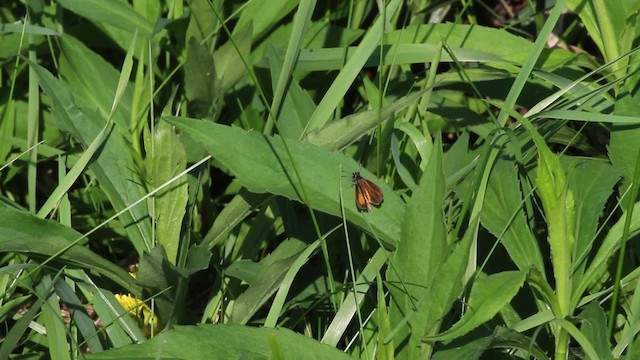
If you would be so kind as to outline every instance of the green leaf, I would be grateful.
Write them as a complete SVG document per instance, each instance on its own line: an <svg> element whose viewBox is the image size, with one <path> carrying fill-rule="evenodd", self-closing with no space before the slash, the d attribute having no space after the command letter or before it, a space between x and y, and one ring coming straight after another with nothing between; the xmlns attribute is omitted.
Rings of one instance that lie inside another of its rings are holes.
<svg viewBox="0 0 640 360"><path fill-rule="evenodd" d="M162 246L156 246L149 252L144 253L139 262L138 266L137 277L138 283L147 288L162 289L167 288L170 284L164 264L166 260L166 255Z"/></svg>
<svg viewBox="0 0 640 360"><path fill-rule="evenodd" d="M257 269L257 277L250 287L245 291L239 295L234 304L231 318L231 322L244 324L250 320L257 310L268 301L279 288L283 280L289 269L293 264L302 250L306 247L304 243L297 240L289 240L280 244L275 251L261 260ZM253 269L255 265L251 264L249 266Z"/></svg>
<svg viewBox="0 0 640 360"><path fill-rule="evenodd" d="M136 30L146 38L150 37L153 30L153 24L144 17L136 12L129 3L123 0L112 0L108 1L94 0L61 0L57 2L63 7L97 23L104 23L132 33Z"/></svg>
<svg viewBox="0 0 640 360"><path fill-rule="evenodd" d="M279 134L294 139L298 139L303 134L303 130L306 126L310 117L315 109L315 105L308 92L303 90L296 79L291 77L284 88L286 89L280 110L277 116ZM268 54L271 73L272 85L274 91L278 90L277 85L278 78L281 76L283 59L275 49L271 48Z"/></svg>
<svg viewBox="0 0 640 360"><path fill-rule="evenodd" d="M199 0L192 0L189 2L190 14L190 18L185 39L189 39L194 38L198 41L203 41L208 38L218 30L219 22L215 14L215 11L220 12L223 4L222 0L215 1ZM209 40L212 42L216 38Z"/></svg>
<svg viewBox="0 0 640 360"><path fill-rule="evenodd" d="M103 58L93 51L80 41L70 36L64 36L61 40L60 73L59 78L65 81L72 95L74 102L81 111L90 114L95 111L100 114L99 118L92 121L102 123L109 118L116 94L121 73ZM127 87L119 100L118 106L113 113L112 117L122 136L129 134L133 94L132 87Z"/></svg>
<svg viewBox="0 0 640 360"><path fill-rule="evenodd" d="M444 345L444 349L434 354L432 360L465 360L480 359L486 350L495 349L514 351L511 349L519 349L521 353L517 355L532 356L537 359L544 360L548 359L544 351L538 347L533 339L513 330L498 325L490 336L483 337L469 341L464 337L461 338ZM521 356L515 356L512 358L521 358ZM484 358L488 357L486 353Z"/></svg>
<svg viewBox="0 0 640 360"><path fill-rule="evenodd" d="M394 255L392 262L387 271L387 279L392 298L395 305L390 310L390 316L395 327L415 306L416 299L420 299L430 292L429 288L442 265L451 253L451 247L447 240L447 231L444 221L444 215L443 206L445 194L445 180L442 161L442 146L439 137L434 146L419 185L414 191L405 213L401 235L401 240ZM411 352L419 349L420 339L427 331L434 328L434 324L423 322L418 315L415 322L410 319L411 329L409 344L406 348L411 359L419 354Z"/></svg>
<svg viewBox="0 0 640 360"><path fill-rule="evenodd" d="M383 360L390 360L394 359L394 342L393 340L388 343L385 343L384 339L390 335L391 329L391 321L389 316L385 298L385 291L383 285L383 280L380 275L376 277L377 291L377 312L379 328L379 336L377 344L378 348L378 359Z"/></svg>
<svg viewBox="0 0 640 360"><path fill-rule="evenodd" d="M401 326L406 326L405 321L416 325L417 330L427 328L431 332L438 331L440 323L462 291L466 281L464 274L466 269L470 251L478 224L477 218L470 221L469 227L462 240L455 245L452 251L433 278L433 282L428 287L422 297L405 317L402 323L394 328L393 334L402 330ZM430 343L422 344L421 349L416 349L404 353L410 358L415 358L416 350L420 350L420 355L425 357L432 351L433 347ZM395 343L400 343L398 338L394 338ZM386 341L392 340L388 337Z"/></svg>
<svg viewBox="0 0 640 360"><path fill-rule="evenodd" d="M371 130L379 126L390 119L394 119L399 112L416 103L426 92L422 90L397 99L391 104L380 109L374 109L353 114L331 122L320 129L306 133L306 140L321 147L331 150L339 150L354 142Z"/></svg>
<svg viewBox="0 0 640 360"><path fill-rule="evenodd" d="M272 359L272 351L269 339L275 338L281 345L286 358L297 359L351 359L351 357L341 351L305 336L298 334L286 329L256 328L239 325L207 325L193 326L177 326L173 329L160 334L144 344L128 346L99 353L86 355L87 360L102 360L132 358L140 360L164 358L183 359L205 359L213 357L223 359Z"/></svg>
<svg viewBox="0 0 640 360"><path fill-rule="evenodd" d="M481 217L482 225L501 241L513 261L520 270L525 271L530 267L535 267L539 272L544 273L544 264L537 240L530 229L526 214L517 172L514 164L510 161L498 160L492 169L484 201L484 205Z"/></svg>
<svg viewBox="0 0 640 360"><path fill-rule="evenodd" d="M640 151L640 144L637 140L640 135L640 125L636 124L614 124L611 129L610 142L608 149L609 157L613 165L623 170L623 181L619 191L624 195L630 187L634 175L633 171L637 163L637 158ZM640 110L640 94L635 92L635 95L627 94L619 96L616 100L614 111L615 115L626 115L637 119L637 115ZM621 202L622 208L626 210L630 208L631 204L635 203L638 199L629 199L628 195L623 198Z"/></svg>
<svg viewBox="0 0 640 360"><path fill-rule="evenodd" d="M586 305L578 317L581 320L580 325L580 332L585 335L586 339L593 345L595 350L598 355L597 359L615 359L611 351L611 345L608 340L606 318L605 312L600 306L597 301L593 301Z"/></svg>
<svg viewBox="0 0 640 360"><path fill-rule="evenodd" d="M480 54L490 55L497 58L521 63L528 57L534 46L533 42L504 30L484 26L464 24L443 23L441 24L424 24L411 26L391 32L386 39L386 44L429 44L436 45L444 41L452 49L460 61L476 61L470 57L460 50L468 51L472 50ZM557 67L577 56L569 51L565 50L546 48L543 52L538 67L547 69ZM441 61L451 61L446 54Z"/></svg>
<svg viewBox="0 0 640 360"><path fill-rule="evenodd" d="M0 359L9 359L9 356L23 337L28 329L31 322L40 311L42 306L47 301L47 296L38 296L34 302L29 307L28 311L17 320L8 331L1 344L0 345ZM50 291L51 287L43 290L45 290L43 295L47 295Z"/></svg>
<svg viewBox="0 0 640 360"><path fill-rule="evenodd" d="M383 36L384 30L392 20L401 3L399 0L393 0L386 4L385 10L381 14L368 29L352 56L342 66L339 73L316 108L309 121L305 133L309 130L319 129L329 122L331 115L336 109L339 103L343 101L346 92L352 85L354 80L361 72L371 54L377 49L380 44L380 40Z"/></svg>
<svg viewBox="0 0 640 360"><path fill-rule="evenodd" d="M345 178L345 173L349 174L353 171L357 171L360 167L354 160L338 153L333 153L310 144L287 140L279 136L267 136L233 127L192 119L169 117L167 120L202 144L212 156L230 170L236 177L238 182L252 192L277 194L296 201L307 201L310 206L321 211L340 216L339 187L352 188L351 181ZM401 219L404 208L403 203L390 187L362 168L362 175L369 180L374 181L385 193L384 204L368 213L359 212L354 202L349 201L344 208L347 219L365 230L372 231L389 245L394 246L399 236ZM283 145L286 140L293 159L290 159ZM293 166L302 180L299 182ZM304 192L307 197L303 200Z"/></svg>
<svg viewBox="0 0 640 360"><path fill-rule="evenodd" d="M221 46L217 48L213 55L217 75L221 80L220 88L225 92L232 88L236 83L246 77L248 69L245 65L249 58L253 39L251 23L249 23L246 28L240 29L236 26L232 39L230 39Z"/></svg>
<svg viewBox="0 0 640 360"><path fill-rule="evenodd" d="M110 343L115 347L119 347L134 343L140 343L147 340L136 322L122 306L115 297L113 293L107 290L97 287L87 275L84 274L80 277L85 281L77 283L88 303L92 304L95 314L100 318L106 334Z"/></svg>
<svg viewBox="0 0 640 360"><path fill-rule="evenodd" d="M241 189L239 193L225 206L217 216L213 224L205 236L201 244L211 249L216 246L224 242L230 231L243 221L251 212L252 206L257 206L268 199L270 195L262 194L255 194L250 192L245 189Z"/></svg>
<svg viewBox="0 0 640 360"><path fill-rule="evenodd" d="M186 154L181 142L171 126L165 122L160 122L155 129L153 150L149 153L151 182L154 189L169 181L174 181L171 185L159 192L155 200L156 238L159 244L163 245L167 253L167 257L172 264L176 264L180 244L182 223L186 210L186 206L188 198L187 179L186 174L173 180L178 174L186 169Z"/></svg>
<svg viewBox="0 0 640 360"><path fill-rule="evenodd" d="M298 3L298 1L292 0L285 0L276 2L264 1L258 1L247 3L246 7L241 13L234 30L243 29L250 25L251 27L249 34L253 38L257 38L263 36L270 29L276 27L276 24L280 24L280 20L292 11Z"/></svg>
<svg viewBox="0 0 640 360"><path fill-rule="evenodd" d="M637 32L636 20L638 12L639 6L638 2L634 0L622 0L614 2L597 0L598 1L590 1L568 0L567 4L569 8L577 13L592 39L598 47L606 62L614 59L627 52L632 48ZM612 74L621 78L624 74L624 70L628 63L628 58L613 64Z"/></svg>
<svg viewBox="0 0 640 360"><path fill-rule="evenodd" d="M567 320L563 319L556 319L551 323L557 324L560 328L568 333L576 342L584 353L586 359L600 359L593 346L593 345L585 335L571 322Z"/></svg>
<svg viewBox="0 0 640 360"><path fill-rule="evenodd" d="M198 118L206 118L211 120L215 120L218 114L222 99L220 87L221 83L217 73L212 56L209 51L194 38L190 38L187 49L187 58L184 65L185 81L185 95L189 101L189 109L191 114Z"/></svg>
<svg viewBox="0 0 640 360"><path fill-rule="evenodd" d="M575 279L579 279L586 267L588 257L591 252L592 246L595 240L600 217L605 204L612 192L613 188L620 178L621 170L601 161L582 158L570 158L564 157L560 159L570 163L566 168L571 168L568 174L569 187L573 190L576 204L576 242L574 258L575 260L573 273Z"/></svg>
<svg viewBox="0 0 640 360"><path fill-rule="evenodd" d="M90 167L100 182L101 188L108 196L115 210L120 211L144 196L146 192L135 170L135 165L128 147L125 141L121 136L119 131L113 131L110 135L96 160ZM34 68L41 86L52 100L54 118L57 126L77 138L85 148L89 146L104 127L106 116L102 118L97 114L91 113L87 116L76 105L70 87L56 78L44 68L36 64L31 64ZM151 226L147 207L138 205L123 213L120 217L129 237L139 254L151 246ZM117 84L117 75L114 79L112 93L114 97ZM110 111L110 105L106 109L107 117Z"/></svg>
<svg viewBox="0 0 640 360"><path fill-rule="evenodd" d="M61 311L59 298L49 291L53 288L53 283L50 275L46 275L36 289L40 298L46 299L42 309L41 319L47 331L47 340L49 355L53 358L63 360L70 359L70 354L71 346L67 343L66 328L64 321L61 316Z"/></svg>
<svg viewBox="0 0 640 360"><path fill-rule="evenodd" d="M185 267L182 271L184 276L187 277L195 272L203 270L208 268L209 264L212 254L206 247L202 246L194 246L189 249Z"/></svg>
<svg viewBox="0 0 640 360"><path fill-rule="evenodd" d="M76 326L86 345L95 353L100 352L104 350L101 342L99 336L97 336L98 331L93 321L83 303L76 293L66 281L57 281L55 285L56 292L59 297L61 302L65 303L70 310L70 315L74 325Z"/></svg>
<svg viewBox="0 0 640 360"><path fill-rule="evenodd" d="M78 266L88 270L97 272L109 278L136 296L141 296L141 289L130 275L118 266L101 257L85 247L78 244L78 239L82 239L82 235L71 229L53 221L43 220L31 214L17 210L0 201L0 216L3 220L0 224L0 252L15 252L22 253L42 259L44 257L63 262L74 266Z"/></svg>
<svg viewBox="0 0 640 360"><path fill-rule="evenodd" d="M324 335L322 339L323 344L337 345L349 328L350 323L354 318L358 309L366 299L365 295L369 290L374 279L380 276L381 269L386 265L389 257L387 251L382 248L378 248L374 255L370 258L365 267L356 279L355 285L350 293L346 294L344 300L340 305L340 307ZM386 335L390 335L388 330L385 330ZM381 340L385 342L388 336Z"/></svg>
<svg viewBox="0 0 640 360"><path fill-rule="evenodd" d="M562 318L572 313L571 303L572 275L572 259L575 243L575 204L572 190L568 187L567 178L558 158L550 150L543 138L527 119L519 117L520 122L525 126L535 143L538 150L538 154L536 182L537 190L541 198L548 229L548 241L550 246L552 263L556 282L556 291L559 307L557 317Z"/></svg>
<svg viewBox="0 0 640 360"><path fill-rule="evenodd" d="M474 282L469 299L467 311L458 322L446 331L438 335L425 337L426 340L433 341L445 341L455 339L464 335L492 318L507 304L512 300L524 283L526 276L526 272L520 271L508 271L479 278Z"/></svg>
<svg viewBox="0 0 640 360"><path fill-rule="evenodd" d="M626 220L626 211L620 218L609 230L604 239L598 248L596 254L588 265L587 269L576 287L572 301L572 306L577 306L583 293L591 286L598 282L605 273L609 270L608 267L614 253L620 248L623 238L624 228ZM640 232L640 202L634 204L632 217L630 221L629 234L628 240Z"/></svg>

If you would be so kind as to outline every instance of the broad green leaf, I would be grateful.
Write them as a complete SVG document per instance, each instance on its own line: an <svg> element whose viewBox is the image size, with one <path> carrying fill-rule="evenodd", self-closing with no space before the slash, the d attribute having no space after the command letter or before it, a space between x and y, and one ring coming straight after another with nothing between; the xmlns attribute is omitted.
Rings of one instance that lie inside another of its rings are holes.
<svg viewBox="0 0 640 360"><path fill-rule="evenodd" d="M575 204L572 189L568 188L567 178L558 158L553 154L542 137L529 121L521 117L520 121L524 125L535 142L538 152L538 158L536 172L536 186L541 199L548 228L548 241L550 246L554 275L556 282L556 291L560 314L555 314L559 319L572 313L571 302L572 278L572 257L574 252L575 238Z"/></svg>
<svg viewBox="0 0 640 360"><path fill-rule="evenodd" d="M472 57L465 56L465 52L459 50L470 50L489 55L506 60L522 63L529 55L534 46L533 42L504 30L484 26L464 24L443 23L441 24L424 24L406 27L390 33L386 39L386 44L427 44L436 45L444 41L452 49L460 61L474 61ZM548 48L543 50L543 55L540 60L539 68L552 69L565 63L577 57L575 53L565 50ZM449 61L444 55L442 61Z"/></svg>
<svg viewBox="0 0 640 360"><path fill-rule="evenodd" d="M138 283L145 287L153 289L164 289L168 287L170 283L168 274L166 273L168 269L165 267L166 255L162 246L156 246L151 251L144 254L141 258L138 265L137 275Z"/></svg>
<svg viewBox="0 0 640 360"><path fill-rule="evenodd" d="M418 329L428 329L430 334L438 331L443 318L450 310L455 301L461 294L466 281L464 275L466 269L470 251L478 224L478 219L472 219L466 232L463 238L454 246L452 251L433 278L433 282L427 288L422 298L416 300L415 306L405 316L401 325L396 325L391 336L402 330L402 326L407 326L406 321L417 325ZM413 359L416 353L424 357L428 356L433 348L433 343L428 341L419 348L405 351L403 358ZM394 338L395 343L400 343L398 338ZM389 341L390 337L384 340Z"/></svg>
<svg viewBox="0 0 640 360"><path fill-rule="evenodd" d="M432 360L473 360L480 359L483 353L492 347L493 336L487 336L469 341L461 345L456 342L454 346L450 348L446 347L434 353Z"/></svg>
<svg viewBox="0 0 640 360"><path fill-rule="evenodd" d="M207 48L197 42L195 38L191 38L188 43L187 50L187 58L184 65L185 81L185 95L189 101L189 112L198 118L206 118L214 121L219 113L222 98L220 90L221 82L218 77L212 56Z"/></svg>
<svg viewBox="0 0 640 360"><path fill-rule="evenodd" d="M186 40L193 38L199 42L209 38L218 30L219 22L218 18L215 14L215 12L222 13L223 0L212 1L202 0L191 0L189 3L189 9L191 10L189 23L186 34ZM217 38L213 37L210 41L212 42Z"/></svg>
<svg viewBox="0 0 640 360"><path fill-rule="evenodd" d="M576 288L572 301L572 307L578 304L583 294L588 288L596 283L607 271L614 252L619 249L623 239L623 231L626 219L626 212L620 218L609 230L604 239L598 248L596 254L589 263L587 269ZM640 232L640 202L634 204L633 212L629 230L629 240Z"/></svg>
<svg viewBox="0 0 640 360"><path fill-rule="evenodd" d="M344 176L361 168L354 160L338 153L333 153L308 143L300 143L277 136L267 136L228 126L192 119L169 117L168 121L203 145L214 158L225 166L236 177L238 182L252 192L277 194L298 201L306 201L312 208L337 216L341 214L338 192L340 186L352 189L351 181ZM384 204L368 213L358 212L354 201L346 202L345 213L347 219L368 231L372 231L389 245L394 246L399 239L400 221L404 208L403 203L390 187L362 168L362 175L377 184L385 193ZM284 149L283 141L287 141L287 146L291 152L292 160Z"/></svg>
<svg viewBox="0 0 640 360"><path fill-rule="evenodd" d="M513 261L520 270L527 271L529 267L535 267L539 272L544 273L544 264L537 240L532 233L527 220L523 198L526 194L522 194L515 165L510 161L498 160L492 170L485 197L483 210L481 216L482 225L501 241Z"/></svg>
<svg viewBox="0 0 640 360"><path fill-rule="evenodd" d="M128 346L95 354L86 354L86 360L101 360L133 358L140 360L152 360L160 358L189 359L205 359L213 357L223 359L273 359L271 341L276 341L281 347L287 358L298 359L352 359L350 356L330 346L322 344L304 335L298 334L286 329L258 328L239 325L215 325L208 324L195 326L177 326L173 329L162 333L144 344Z"/></svg>
<svg viewBox="0 0 640 360"><path fill-rule="evenodd" d="M217 75L221 82L220 88L225 92L232 88L237 82L242 80L244 76L247 77L247 68L253 40L251 23L249 23L245 29L234 31L233 38L228 40L213 53L213 58Z"/></svg>
<svg viewBox="0 0 640 360"><path fill-rule="evenodd" d="M451 252L445 224L443 207L445 195L445 179L443 169L441 143L438 138L435 143L419 185L414 191L410 201L407 205L401 235L401 239L390 265L387 270L387 279L394 305L390 310L391 323L395 326L415 307L416 300L424 297L430 292L429 286ZM403 352L410 358L417 358L421 337L427 332L434 329L434 324L409 320L411 330L408 345ZM417 316L415 320L424 320Z"/></svg>
<svg viewBox="0 0 640 360"><path fill-rule="evenodd" d="M146 38L150 37L153 30L153 24L144 17L136 12L127 1L121 0L112 0L108 1L94 0L59 0L58 2L63 7L97 23L104 23L132 33L136 30Z"/></svg>
<svg viewBox="0 0 640 360"><path fill-rule="evenodd" d="M613 124L610 136L610 143L608 147L609 157L613 165L623 170L623 181L619 191L623 194L629 189L633 176L633 170L636 166L638 155L640 152L640 144L637 140L640 135L640 125L636 124ZM620 96L616 100L614 111L615 115L626 115L637 119L637 115L640 110L638 103L640 99L640 94L636 93L635 95L627 94ZM637 199L629 199L628 194L621 202L622 209L629 209Z"/></svg>
<svg viewBox="0 0 640 360"><path fill-rule="evenodd" d="M428 336L424 339L431 341L445 341L455 339L461 337L492 318L507 304L512 300L524 283L526 276L526 272L522 271L507 271L504 272L477 278L472 287L466 312L458 322L449 329L442 333L435 336Z"/></svg>
<svg viewBox="0 0 640 360"><path fill-rule="evenodd" d="M169 261L175 265L177 260L181 237L182 222L185 214L188 195L187 182L187 176L183 175L175 180L170 186L158 193L155 199L156 240L165 248ZM186 156L184 148L172 126L161 121L155 129L153 151L147 153L151 168L149 172L152 176L150 180L154 189L172 179L186 169Z"/></svg>
<svg viewBox="0 0 640 360"><path fill-rule="evenodd" d="M580 158L574 158L568 159L564 157L560 160L567 160L570 164L564 167L569 169L568 176L569 186L573 191L576 202L576 243L574 256L575 262L573 271L575 279L579 279L587 265L589 255L596 237L596 233L605 203L611 194L615 185L620 179L621 170L607 163L595 160Z"/></svg>
<svg viewBox="0 0 640 360"><path fill-rule="evenodd" d="M606 316L604 311L597 301L593 301L586 305L578 317L580 320L580 330L590 342L593 346L598 355L597 359L607 360L608 359L615 359L611 351L611 345L608 340L607 331Z"/></svg>
<svg viewBox="0 0 640 360"><path fill-rule="evenodd" d="M77 242L83 236L68 227L55 222L41 219L35 216L8 206L0 201L0 216L3 220L0 224L0 252L14 252L23 253L40 259L49 258L88 270L97 272L109 278L128 291L137 296L141 296L141 289L130 275L118 266L101 257Z"/></svg>
<svg viewBox="0 0 640 360"><path fill-rule="evenodd" d="M208 268L212 253L205 247L200 245L190 247L188 254L186 262L184 269L180 269L182 274L185 278L198 271L204 270Z"/></svg>

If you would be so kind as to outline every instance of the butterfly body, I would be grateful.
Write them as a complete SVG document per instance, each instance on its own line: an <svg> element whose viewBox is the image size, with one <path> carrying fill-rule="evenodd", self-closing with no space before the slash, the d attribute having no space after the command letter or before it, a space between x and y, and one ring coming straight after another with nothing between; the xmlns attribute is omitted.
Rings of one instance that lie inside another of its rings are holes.
<svg viewBox="0 0 640 360"><path fill-rule="evenodd" d="M371 211L371 205L379 206L385 198L382 190L377 185L361 176L360 172L355 172L351 175L356 189L356 204L359 210L364 211Z"/></svg>

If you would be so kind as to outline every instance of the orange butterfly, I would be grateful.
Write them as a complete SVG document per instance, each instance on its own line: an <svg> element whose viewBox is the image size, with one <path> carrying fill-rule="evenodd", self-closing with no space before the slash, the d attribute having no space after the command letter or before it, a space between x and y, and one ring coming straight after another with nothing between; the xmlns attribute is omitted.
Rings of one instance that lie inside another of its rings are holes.
<svg viewBox="0 0 640 360"><path fill-rule="evenodd" d="M378 186L372 182L362 177L359 172L354 172L352 175L352 179L355 185L356 189L356 204L359 210L366 211L371 211L371 206L372 204L376 206L380 205L384 199L384 195L382 190Z"/></svg>

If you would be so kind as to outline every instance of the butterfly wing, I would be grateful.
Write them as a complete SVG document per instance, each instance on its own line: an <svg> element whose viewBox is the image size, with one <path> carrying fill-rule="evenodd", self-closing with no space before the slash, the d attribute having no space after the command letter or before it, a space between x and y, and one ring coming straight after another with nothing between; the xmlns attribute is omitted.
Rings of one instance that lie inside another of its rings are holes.
<svg viewBox="0 0 640 360"><path fill-rule="evenodd" d="M362 210L370 211L371 210L371 206L365 189L363 184L362 181L358 181L357 183L356 181L356 204L359 209Z"/></svg>
<svg viewBox="0 0 640 360"><path fill-rule="evenodd" d="M384 199L384 195L382 190L379 187L369 180L363 179L365 192L367 195L367 199L369 203L376 205L380 205Z"/></svg>

